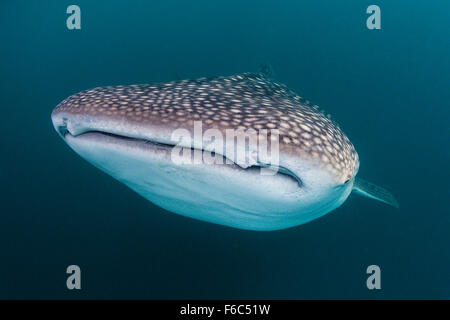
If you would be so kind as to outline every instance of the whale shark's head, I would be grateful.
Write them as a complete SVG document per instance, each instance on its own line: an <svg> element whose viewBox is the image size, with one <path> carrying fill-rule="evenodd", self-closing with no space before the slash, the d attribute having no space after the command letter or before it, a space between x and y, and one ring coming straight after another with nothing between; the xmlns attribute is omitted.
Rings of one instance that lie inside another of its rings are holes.
<svg viewBox="0 0 450 320"><path fill-rule="evenodd" d="M52 114L53 126L69 146L85 159L127 185L152 202L168 210L198 219L244 229L261 230L274 230L301 224L323 215L343 203L350 193L359 165L358 156L349 140L336 124L312 105L284 86L257 74L244 74L232 77L206 78L150 85L111 86L92 89L75 94L59 104Z"/></svg>

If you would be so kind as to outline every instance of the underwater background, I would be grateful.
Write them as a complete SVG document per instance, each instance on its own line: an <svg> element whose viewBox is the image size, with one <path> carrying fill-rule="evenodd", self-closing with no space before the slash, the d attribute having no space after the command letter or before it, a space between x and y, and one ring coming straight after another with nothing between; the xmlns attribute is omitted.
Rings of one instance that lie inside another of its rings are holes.
<svg viewBox="0 0 450 320"><path fill-rule="evenodd" d="M450 1L277 1L223 0L107 1L5 1L0 3L0 151L1 210L0 231L0 299L86 298L167 299L173 298L362 299L450 299L449 128L450 116ZM400 202L400 210L354 194L339 208L321 218L294 228L270 232L245 231L193 220L160 209L75 154L54 131L50 117L52 109L69 95L98 86L157 82L258 71L261 64L271 65L275 78L332 115L356 147L361 162L359 176L390 190ZM66 267L73 263L82 269L82 290L66 289ZM368 30L366 8L373 3L381 7L381 30ZM81 30L68 30L66 9L71 3L81 7ZM381 267L381 290L368 290L366 268L373 264Z"/></svg>

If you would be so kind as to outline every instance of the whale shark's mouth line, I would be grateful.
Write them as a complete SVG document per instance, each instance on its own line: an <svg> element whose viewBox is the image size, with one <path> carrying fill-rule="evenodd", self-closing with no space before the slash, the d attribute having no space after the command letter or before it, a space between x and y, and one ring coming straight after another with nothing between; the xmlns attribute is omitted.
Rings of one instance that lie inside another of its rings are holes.
<svg viewBox="0 0 450 320"><path fill-rule="evenodd" d="M127 141L131 142L144 143L144 144L160 148L166 149L169 151L178 145L172 144L164 143L148 139L137 138L131 136L121 135L105 131L97 130L87 130L81 133L75 135L71 134L65 125L61 125L56 129L65 140L67 134L75 138L81 137L88 134L97 134L109 137L118 141L126 142ZM224 163L228 162L243 170L268 169L273 170L279 174L284 176L287 178L294 179L298 183L299 187L304 187L304 184L301 178L296 175L295 173L288 169L281 166L271 166L260 163L244 168L240 166L231 159L227 158L220 154ZM189 149L193 151L207 152L211 154L211 156L216 156L215 152L202 149L195 148L183 147L185 149Z"/></svg>
<svg viewBox="0 0 450 320"><path fill-rule="evenodd" d="M165 147L169 149L173 148L176 145L172 144L168 144L155 141L147 139L138 138L130 136L122 135L105 131L97 130L86 130L81 133L77 134L73 134L68 130L66 125L60 125L57 129L58 133L64 138L68 135L76 138L86 134L101 134L116 139L125 141L142 142L147 144L151 144L156 146Z"/></svg>
<svg viewBox="0 0 450 320"><path fill-rule="evenodd" d="M118 134L101 131L95 130L91 130L93 131L87 131L74 137L79 137L85 134L100 134L111 137L111 138L125 141L136 142L142 142L148 144L154 145L159 147L163 147L169 149L171 149L177 145L172 144L168 144L154 141L153 140L138 138L122 135L118 135ZM65 134L69 134L71 133L67 133Z"/></svg>

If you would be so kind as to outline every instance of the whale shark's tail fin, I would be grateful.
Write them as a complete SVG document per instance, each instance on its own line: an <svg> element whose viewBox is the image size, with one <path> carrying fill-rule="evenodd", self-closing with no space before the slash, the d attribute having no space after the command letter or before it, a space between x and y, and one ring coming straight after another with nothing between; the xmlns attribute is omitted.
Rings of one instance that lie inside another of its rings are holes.
<svg viewBox="0 0 450 320"><path fill-rule="evenodd" d="M399 209L399 204L392 194L387 190L360 178L355 178L353 186L353 191L361 195L365 196L369 198L375 199L395 207Z"/></svg>

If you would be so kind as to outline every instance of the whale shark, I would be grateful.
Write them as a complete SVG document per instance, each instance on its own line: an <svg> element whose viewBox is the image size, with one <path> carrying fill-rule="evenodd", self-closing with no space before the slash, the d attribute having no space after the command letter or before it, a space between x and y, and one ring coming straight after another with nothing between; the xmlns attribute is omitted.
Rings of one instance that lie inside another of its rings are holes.
<svg viewBox="0 0 450 320"><path fill-rule="evenodd" d="M300 225L323 216L340 206L352 192L398 207L398 202L388 190L356 177L359 167L359 157L353 145L335 121L318 107L300 96L286 86L261 73L245 73L237 75L174 81L163 83L98 87L77 93L64 100L53 110L51 117L55 130L70 147L83 158L161 208L174 213L208 222L241 229L266 231L283 229Z"/></svg>

